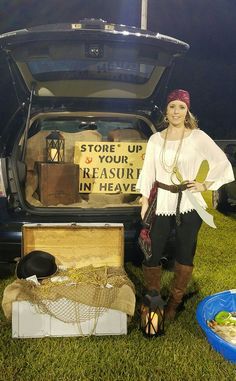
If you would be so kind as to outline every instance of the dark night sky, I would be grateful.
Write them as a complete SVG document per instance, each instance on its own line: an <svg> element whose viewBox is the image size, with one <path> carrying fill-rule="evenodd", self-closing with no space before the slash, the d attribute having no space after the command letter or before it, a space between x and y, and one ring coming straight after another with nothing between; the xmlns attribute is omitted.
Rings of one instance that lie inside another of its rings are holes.
<svg viewBox="0 0 236 381"><path fill-rule="evenodd" d="M190 91L192 98L192 111L198 117L200 126L214 138L223 139L231 138L236 139L236 111L235 107L236 99L235 93L236 83L236 0L149 0L148 17L148 29L181 39L190 44L191 48L185 57L178 62L174 71L169 88L181 87ZM22 0L0 0L0 33L33 25L62 22L74 22L86 17L101 18L113 22L140 27L140 20L141 0Z"/></svg>

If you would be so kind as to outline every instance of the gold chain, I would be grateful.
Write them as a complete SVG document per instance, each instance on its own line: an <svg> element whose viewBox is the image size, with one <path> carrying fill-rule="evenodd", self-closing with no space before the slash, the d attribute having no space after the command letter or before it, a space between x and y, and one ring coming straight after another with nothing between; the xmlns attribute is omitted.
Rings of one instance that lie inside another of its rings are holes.
<svg viewBox="0 0 236 381"><path fill-rule="evenodd" d="M168 132L168 127L165 134L163 146L160 154L160 158L161 164L164 170L168 173L176 174L178 171L178 167L177 165L181 148L182 146L183 139L185 130L183 128L183 132L178 146L176 151L174 159L172 164L170 164L170 165L166 163L165 156L166 145Z"/></svg>

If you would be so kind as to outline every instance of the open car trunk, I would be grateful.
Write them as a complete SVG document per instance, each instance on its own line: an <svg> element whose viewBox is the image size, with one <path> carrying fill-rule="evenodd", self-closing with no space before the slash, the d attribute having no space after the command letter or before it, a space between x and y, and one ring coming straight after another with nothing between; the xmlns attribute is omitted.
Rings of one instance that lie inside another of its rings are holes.
<svg viewBox="0 0 236 381"><path fill-rule="evenodd" d="M28 205L35 207L49 207L98 208L132 206L138 205L139 195L136 190L135 186L143 164L147 139L155 130L153 125L146 117L130 114L91 112L54 112L35 115L32 119L27 139L25 152L26 178L25 184L21 186L22 194ZM57 149L50 146L48 139L55 130L59 132L63 147L58 149L59 156L57 156ZM52 150L56 157L51 155Z"/></svg>
<svg viewBox="0 0 236 381"><path fill-rule="evenodd" d="M76 24L67 24L45 25L12 32L0 36L1 50L7 61L19 109L4 130L2 135L6 150L4 164L9 182L6 188L6 195L13 209L19 208L34 213L46 213L48 207L52 213L64 208L77 209L124 207L138 206L139 196L135 187L143 163L147 139L156 130L150 118L153 111L162 98L169 72L176 57L185 53L189 48L188 44L168 36L119 25L109 24L102 20L85 20Z"/></svg>

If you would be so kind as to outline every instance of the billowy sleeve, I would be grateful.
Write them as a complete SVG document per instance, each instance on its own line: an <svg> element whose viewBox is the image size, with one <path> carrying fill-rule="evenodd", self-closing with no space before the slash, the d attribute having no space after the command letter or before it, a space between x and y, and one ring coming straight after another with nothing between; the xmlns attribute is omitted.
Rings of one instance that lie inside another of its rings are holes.
<svg viewBox="0 0 236 381"><path fill-rule="evenodd" d="M136 185L136 189L144 196L148 198L150 193L150 191L156 178L155 163L155 145L154 138L153 140L154 135L152 135L149 140L147 144L145 156L144 163Z"/></svg>
<svg viewBox="0 0 236 381"><path fill-rule="evenodd" d="M198 146L202 156L208 161L209 167L209 171L205 180L207 182L212 182L212 185L207 188L210 190L216 190L220 188L224 184L234 181L234 175L233 171L232 166L226 155L216 143L205 133L202 130L199 137Z"/></svg>

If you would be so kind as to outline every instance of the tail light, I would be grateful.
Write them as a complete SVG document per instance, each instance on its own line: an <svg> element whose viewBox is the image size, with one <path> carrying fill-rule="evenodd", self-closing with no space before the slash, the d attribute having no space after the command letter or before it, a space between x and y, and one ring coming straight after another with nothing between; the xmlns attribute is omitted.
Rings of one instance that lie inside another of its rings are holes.
<svg viewBox="0 0 236 381"><path fill-rule="evenodd" d="M2 162L0 160L0 197L6 197L6 190L4 185L3 176L2 166Z"/></svg>

